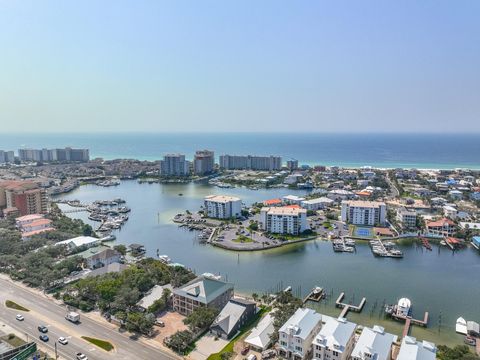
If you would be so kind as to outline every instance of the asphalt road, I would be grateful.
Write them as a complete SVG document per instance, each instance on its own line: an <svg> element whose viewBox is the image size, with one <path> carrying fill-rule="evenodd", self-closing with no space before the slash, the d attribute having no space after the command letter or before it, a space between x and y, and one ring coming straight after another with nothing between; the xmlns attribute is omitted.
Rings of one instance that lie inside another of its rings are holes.
<svg viewBox="0 0 480 360"><path fill-rule="evenodd" d="M44 297L7 280L0 278L0 320L14 329L25 338L27 335L29 340L34 339L38 344L43 342L39 339L40 333L37 328L40 324L48 327L49 342L43 344L53 356L56 339L62 336L70 340L67 345L57 344L58 355L65 359L76 359L76 353L81 352L87 355L89 360L118 359L126 360L139 359L178 359L174 355L139 340L134 340L120 331L98 321L82 316L79 324L73 324L65 319L66 308ZM81 336L87 336L110 341L114 345L115 351L107 352L82 339ZM22 312L5 307L5 300L11 300L29 309L29 312ZM25 321L18 321L15 317L19 312L25 317Z"/></svg>

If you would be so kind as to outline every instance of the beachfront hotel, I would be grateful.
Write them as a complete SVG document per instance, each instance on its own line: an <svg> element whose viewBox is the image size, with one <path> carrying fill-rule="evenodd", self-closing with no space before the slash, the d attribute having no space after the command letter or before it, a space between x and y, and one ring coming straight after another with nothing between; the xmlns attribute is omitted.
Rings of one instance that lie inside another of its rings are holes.
<svg viewBox="0 0 480 360"><path fill-rule="evenodd" d="M189 173L189 162L185 160L185 155L181 154L166 154L163 160L160 161L160 176L187 176Z"/></svg>
<svg viewBox="0 0 480 360"><path fill-rule="evenodd" d="M237 197L216 195L205 196L204 202L204 206L207 217L214 218L223 219L236 218L241 216L241 199Z"/></svg>
<svg viewBox="0 0 480 360"><path fill-rule="evenodd" d="M267 232L281 234L299 235L308 228L306 216L307 212L305 209L294 207L265 207L261 209L260 218L260 225L261 229Z"/></svg>
<svg viewBox="0 0 480 360"><path fill-rule="evenodd" d="M281 157L277 156L261 156L247 155L243 156L235 155L221 155L219 159L219 164L221 169L230 170L247 170L270 171L276 171L281 169L282 165L282 161Z"/></svg>
<svg viewBox="0 0 480 360"><path fill-rule="evenodd" d="M386 221L386 204L383 202L365 201L354 200L350 201L342 201L341 216L342 221L355 225L375 226L376 225L385 225Z"/></svg>
<svg viewBox="0 0 480 360"><path fill-rule="evenodd" d="M194 157L193 166L193 170L195 175L199 175L201 176L212 173L214 169L214 152L209 150L200 150L195 153Z"/></svg>

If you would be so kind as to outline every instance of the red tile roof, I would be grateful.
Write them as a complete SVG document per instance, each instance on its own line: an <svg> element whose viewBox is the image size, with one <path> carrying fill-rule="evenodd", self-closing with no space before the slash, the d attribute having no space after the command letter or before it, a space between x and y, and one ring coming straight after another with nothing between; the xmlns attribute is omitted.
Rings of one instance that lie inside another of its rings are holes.
<svg viewBox="0 0 480 360"><path fill-rule="evenodd" d="M435 221L429 222L425 225L428 227L442 227L446 225L453 226L455 226L455 223L451 220L447 218L445 218Z"/></svg>

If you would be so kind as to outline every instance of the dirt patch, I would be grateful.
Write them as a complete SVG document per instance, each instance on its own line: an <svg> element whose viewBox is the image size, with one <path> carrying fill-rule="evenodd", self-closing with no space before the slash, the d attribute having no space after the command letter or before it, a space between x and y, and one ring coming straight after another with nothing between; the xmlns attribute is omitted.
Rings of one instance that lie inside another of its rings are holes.
<svg viewBox="0 0 480 360"><path fill-rule="evenodd" d="M163 321L165 325L164 327L155 326L155 330L159 333L152 339L157 342L163 345L163 340L167 337L172 336L175 332L189 329L183 322L184 316L178 313L174 312L166 312L158 316L157 320Z"/></svg>

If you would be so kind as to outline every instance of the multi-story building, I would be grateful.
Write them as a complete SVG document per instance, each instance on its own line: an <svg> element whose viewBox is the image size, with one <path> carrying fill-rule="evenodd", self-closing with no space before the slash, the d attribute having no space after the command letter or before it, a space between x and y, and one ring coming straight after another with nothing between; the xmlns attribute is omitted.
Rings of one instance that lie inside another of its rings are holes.
<svg viewBox="0 0 480 360"><path fill-rule="evenodd" d="M89 162L89 149L76 149L68 147L62 149L18 149L19 159L22 161L51 162Z"/></svg>
<svg viewBox="0 0 480 360"><path fill-rule="evenodd" d="M405 208L399 208L397 211L397 217L396 215L397 220L401 225L403 228L408 229L415 229L417 224L417 215L415 210L409 210Z"/></svg>
<svg viewBox="0 0 480 360"><path fill-rule="evenodd" d="M16 223L16 227L19 229L22 234L22 239L27 239L39 233L51 231L55 230L53 227L51 220L47 219L41 214L30 214L32 215L27 215L19 217L15 219Z"/></svg>
<svg viewBox="0 0 480 360"><path fill-rule="evenodd" d="M452 236L456 231L456 226L455 222L447 218L443 218L435 221L431 221L426 224L427 234L433 236L445 237Z"/></svg>
<svg viewBox="0 0 480 360"><path fill-rule="evenodd" d="M214 152L207 150L196 151L194 158L193 165L193 170L196 175L204 175L212 173L214 170Z"/></svg>
<svg viewBox="0 0 480 360"><path fill-rule="evenodd" d="M392 344L397 341L397 336L389 333L386 333L383 327L377 325L372 328L365 327L362 332L352 352L351 357L352 360L390 360L392 356Z"/></svg>
<svg viewBox="0 0 480 360"><path fill-rule="evenodd" d="M399 360L436 360L436 352L437 350L435 344L425 341L419 342L413 337L409 336L405 336L402 341L400 349L396 359Z"/></svg>
<svg viewBox="0 0 480 360"><path fill-rule="evenodd" d="M292 171L298 169L298 160L294 159L292 159L287 161L287 168Z"/></svg>
<svg viewBox="0 0 480 360"><path fill-rule="evenodd" d="M347 360L352 352L354 344L356 324L349 322L343 318L329 318L315 338L312 345L313 353L313 360Z"/></svg>
<svg viewBox="0 0 480 360"><path fill-rule="evenodd" d="M8 151L0 150L0 164L7 163L13 163L15 159L14 158L14 152L12 151Z"/></svg>
<svg viewBox="0 0 480 360"><path fill-rule="evenodd" d="M10 208L11 209L17 209L20 216L32 214L44 214L48 212L48 202L46 190L38 187L36 183L29 181L4 181L0 183L0 209Z"/></svg>
<svg viewBox="0 0 480 360"><path fill-rule="evenodd" d="M385 225L386 221L386 203L381 202L353 200L351 201L342 201L341 217L342 221L357 225L367 225L365 226Z"/></svg>
<svg viewBox="0 0 480 360"><path fill-rule="evenodd" d="M277 156L260 156L248 155L244 156L234 155L221 155L219 161L220 168L228 170L252 170L275 171L280 170L282 166L281 157Z"/></svg>
<svg viewBox="0 0 480 360"><path fill-rule="evenodd" d="M190 171L189 167L189 162L185 160L185 155L181 154L166 154L163 160L160 161L160 176L185 176L189 175Z"/></svg>
<svg viewBox="0 0 480 360"><path fill-rule="evenodd" d="M299 308L279 330L279 339L277 345L277 350L278 356L285 359L300 360L308 358L311 352L311 346L314 339L322 325L322 316L311 309L303 308Z"/></svg>
<svg viewBox="0 0 480 360"><path fill-rule="evenodd" d="M173 290L173 304L174 310L183 315L190 315L195 308L202 307L212 307L221 310L233 296L234 288L233 284L202 275L182 286Z"/></svg>
<svg viewBox="0 0 480 360"><path fill-rule="evenodd" d="M204 206L207 217L223 219L236 218L241 216L241 199L237 197L217 195L211 195L205 197L204 202Z"/></svg>
<svg viewBox="0 0 480 360"><path fill-rule="evenodd" d="M306 215L307 211L304 209L293 207L265 207L261 209L260 218L260 228L266 232L282 234L298 235L308 229Z"/></svg>

